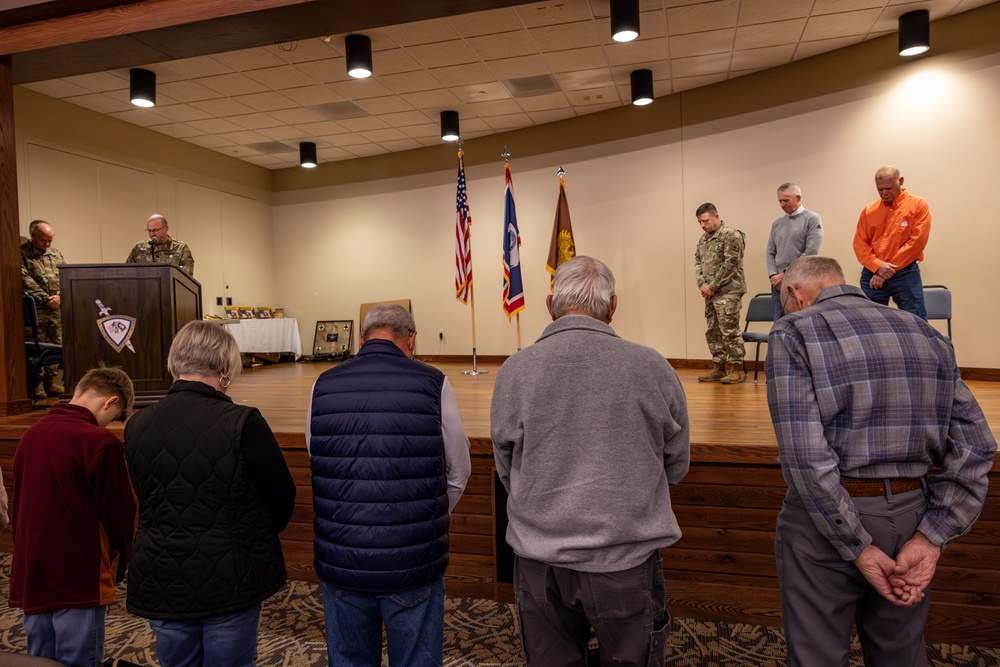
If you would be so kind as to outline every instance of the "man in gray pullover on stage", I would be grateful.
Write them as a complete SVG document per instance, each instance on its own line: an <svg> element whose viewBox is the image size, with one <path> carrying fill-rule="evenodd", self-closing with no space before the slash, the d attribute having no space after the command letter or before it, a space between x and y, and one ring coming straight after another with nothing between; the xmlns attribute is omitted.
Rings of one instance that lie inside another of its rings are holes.
<svg viewBox="0 0 1000 667"><path fill-rule="evenodd" d="M660 549L676 542L682 535L671 507L669 488L683 478L689 467L689 428L685 394L675 372L656 350L620 339L609 325L617 305L614 277L606 264L582 255L560 265L547 304L554 321L534 344L509 358L497 374L491 409L491 431L498 474L509 494L507 541L515 552L514 585L524 649L529 666L585 665L591 626L599 639L601 664L664 665L669 616L665 608L665 587Z"/></svg>

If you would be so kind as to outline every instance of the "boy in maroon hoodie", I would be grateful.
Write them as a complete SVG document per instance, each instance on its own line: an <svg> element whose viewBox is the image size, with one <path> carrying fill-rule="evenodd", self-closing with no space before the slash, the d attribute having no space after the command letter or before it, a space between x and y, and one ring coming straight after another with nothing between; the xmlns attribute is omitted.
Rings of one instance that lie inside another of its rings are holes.
<svg viewBox="0 0 1000 667"><path fill-rule="evenodd" d="M26 431L15 452L13 501L14 545L10 587L9 606L22 608L29 654L53 659L66 665L93 667L103 664L105 606L115 602L115 582L123 580L134 536L136 506L120 439L106 428L113 420L125 421L131 409L134 395L131 379L118 368L100 368L89 371L77 384L71 403L54 405L46 416Z"/></svg>

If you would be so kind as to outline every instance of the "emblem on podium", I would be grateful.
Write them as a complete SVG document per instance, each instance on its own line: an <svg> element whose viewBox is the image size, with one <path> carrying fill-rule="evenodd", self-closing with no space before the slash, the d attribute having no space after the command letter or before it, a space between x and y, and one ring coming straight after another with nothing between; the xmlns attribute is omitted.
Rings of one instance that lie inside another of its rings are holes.
<svg viewBox="0 0 1000 667"><path fill-rule="evenodd" d="M96 323L104 339L119 353L125 346L135 354L135 350L130 340L135 329L136 321L134 317L122 315L111 315L111 309L106 307L99 298L95 302L98 307L101 316Z"/></svg>

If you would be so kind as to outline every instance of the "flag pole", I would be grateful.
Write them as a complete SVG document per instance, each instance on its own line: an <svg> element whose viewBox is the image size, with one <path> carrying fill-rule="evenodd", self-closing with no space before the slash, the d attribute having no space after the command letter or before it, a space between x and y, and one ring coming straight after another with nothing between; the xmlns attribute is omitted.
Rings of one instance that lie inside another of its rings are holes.
<svg viewBox="0 0 1000 667"><path fill-rule="evenodd" d="M477 364L476 328L475 321L474 281L474 280L469 284L470 308L472 323L471 331L472 333L472 353L473 365L472 369L463 371L463 374L476 376L475 375L488 373L487 369L479 372ZM470 237L471 240L471 232Z"/></svg>
<svg viewBox="0 0 1000 667"><path fill-rule="evenodd" d="M517 351L521 351L521 337L520 318L520 314L519 312L515 314L516 322L517 346Z"/></svg>

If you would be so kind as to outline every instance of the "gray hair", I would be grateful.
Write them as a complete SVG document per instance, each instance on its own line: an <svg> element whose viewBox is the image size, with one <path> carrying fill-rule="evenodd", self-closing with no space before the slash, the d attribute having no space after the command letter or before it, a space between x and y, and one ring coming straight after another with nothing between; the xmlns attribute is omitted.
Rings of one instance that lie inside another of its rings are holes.
<svg viewBox="0 0 1000 667"><path fill-rule="evenodd" d="M801 190L799 186L793 182L786 182L779 186L777 190L777 195L790 190L792 194L796 196L801 196Z"/></svg>
<svg viewBox="0 0 1000 667"><path fill-rule="evenodd" d="M39 219L30 222L29 227L29 235L35 231L39 226L44 224L48 225L47 221Z"/></svg>
<svg viewBox="0 0 1000 667"><path fill-rule="evenodd" d="M380 304L372 307L366 315L361 331L361 337L367 339L372 332L382 330L390 332L394 338L404 339L412 332L416 331L413 317L409 310L398 304Z"/></svg>
<svg viewBox="0 0 1000 667"><path fill-rule="evenodd" d="M197 374L207 376L226 374L233 378L241 372L242 366L238 345L225 326L204 320L194 320L185 325L176 335L171 345L168 356L167 367L174 379L185 374Z"/></svg>
<svg viewBox="0 0 1000 667"><path fill-rule="evenodd" d="M785 270L782 284L811 285L823 282L832 282L832 284L840 284L846 282L842 268L836 260L832 258L819 256L805 256L796 260Z"/></svg>
<svg viewBox="0 0 1000 667"><path fill-rule="evenodd" d="M560 265L556 270L551 304L554 316L558 318L570 311L582 311L598 319L605 318L611 306L612 297L615 296L615 279L613 273L602 261L586 256L577 256Z"/></svg>
<svg viewBox="0 0 1000 667"><path fill-rule="evenodd" d="M901 174L899 169L889 164L878 169L875 175L875 179L885 178L890 176L897 180L898 180Z"/></svg>

